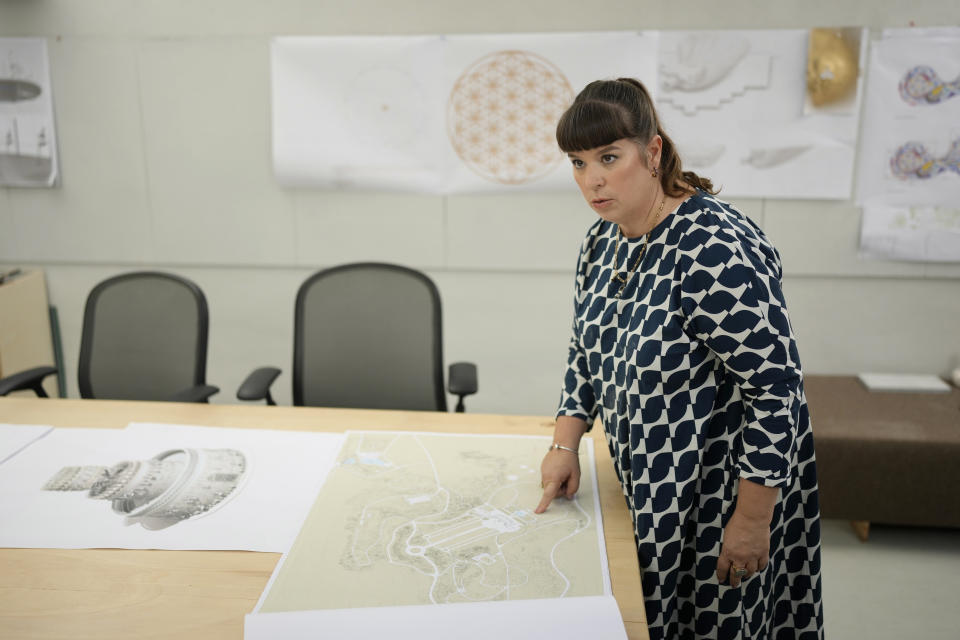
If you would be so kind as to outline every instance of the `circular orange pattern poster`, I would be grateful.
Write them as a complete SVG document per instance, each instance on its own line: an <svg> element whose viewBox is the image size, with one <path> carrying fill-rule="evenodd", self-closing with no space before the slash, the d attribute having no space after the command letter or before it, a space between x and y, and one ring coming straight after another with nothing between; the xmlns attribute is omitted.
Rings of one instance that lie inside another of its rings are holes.
<svg viewBox="0 0 960 640"><path fill-rule="evenodd" d="M533 181L551 171L563 157L556 144L555 129L558 120L573 98L573 91L567 79L555 65L544 58L526 51L506 50L483 57L467 69L456 81L451 92L447 109L447 129L451 144L462 161L473 171L486 179L505 184L521 184Z"/></svg>

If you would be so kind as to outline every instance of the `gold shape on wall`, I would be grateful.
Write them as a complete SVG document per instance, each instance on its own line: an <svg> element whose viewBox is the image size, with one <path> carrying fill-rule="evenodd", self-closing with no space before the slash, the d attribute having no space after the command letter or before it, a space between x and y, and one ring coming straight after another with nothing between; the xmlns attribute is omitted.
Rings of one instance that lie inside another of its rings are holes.
<svg viewBox="0 0 960 640"><path fill-rule="evenodd" d="M538 179L553 169L564 158L555 141L555 127L561 115L573 100L573 91L569 82L560 69L543 57L526 51L504 50L483 57L467 69L456 81L451 91L447 111L447 132L453 148L464 163L474 172L486 179L505 184L522 184Z"/></svg>
<svg viewBox="0 0 960 640"><path fill-rule="evenodd" d="M859 33L857 29L840 29L819 28L810 30L807 70L807 93L813 105L819 107L841 101L851 96L855 90L858 74L858 65Z"/></svg>

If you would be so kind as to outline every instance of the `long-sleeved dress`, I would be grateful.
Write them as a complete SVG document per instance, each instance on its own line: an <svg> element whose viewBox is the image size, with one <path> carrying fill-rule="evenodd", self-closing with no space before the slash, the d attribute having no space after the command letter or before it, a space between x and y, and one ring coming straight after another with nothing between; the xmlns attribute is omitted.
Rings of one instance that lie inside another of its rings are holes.
<svg viewBox="0 0 960 640"><path fill-rule="evenodd" d="M626 273L641 249L643 238L622 239L615 259L617 225L600 219L591 227L582 246L577 267L573 333L558 415L577 416L591 424L599 413L613 460L633 517L650 638L822 638L819 507L813 442L799 359L782 292L780 256L760 229L739 211L705 192L696 192L653 230L644 256L618 299L619 283L610 283L614 272ZM718 581L715 572L725 527L736 506L739 477L781 490L771 525L770 565L735 588Z"/></svg>

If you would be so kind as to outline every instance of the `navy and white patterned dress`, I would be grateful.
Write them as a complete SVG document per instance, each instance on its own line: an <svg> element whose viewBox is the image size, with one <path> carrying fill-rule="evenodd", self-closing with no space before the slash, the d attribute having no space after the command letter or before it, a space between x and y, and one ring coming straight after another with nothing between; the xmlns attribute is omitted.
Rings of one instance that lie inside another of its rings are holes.
<svg viewBox="0 0 960 640"><path fill-rule="evenodd" d="M615 259L616 224L600 220L591 227L581 249L576 276L575 319L559 413L592 422L599 413L634 522L650 638L822 638L819 507L812 435L797 351L781 288L781 267L778 253L758 227L731 205L698 191L653 230L645 255L618 300L611 275L633 264L644 240L623 238ZM739 477L782 489L773 517L769 566L735 588L719 583L715 574L724 528L735 509Z"/></svg>

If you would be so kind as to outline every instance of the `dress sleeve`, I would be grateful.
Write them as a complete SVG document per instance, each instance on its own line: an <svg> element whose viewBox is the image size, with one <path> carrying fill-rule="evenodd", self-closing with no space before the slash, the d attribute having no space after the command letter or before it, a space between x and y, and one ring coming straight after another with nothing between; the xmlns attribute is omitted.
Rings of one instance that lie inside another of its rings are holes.
<svg viewBox="0 0 960 640"><path fill-rule="evenodd" d="M768 486L783 486L789 482L802 403L802 373L782 291L779 258L771 246L760 248L746 245L729 232L721 229L703 233L701 249L685 270L681 288L681 307L686 319L686 331L693 334L721 359L728 375L734 379L740 391L745 411L738 465L740 477Z"/></svg>
<svg viewBox="0 0 960 640"><path fill-rule="evenodd" d="M574 316L568 348L567 365L564 375L559 406L556 416L570 416L580 418L586 421L588 428L592 428L598 409L586 355L581 344L578 318L579 304L584 279L582 267L588 244L586 240L578 258L574 300Z"/></svg>

